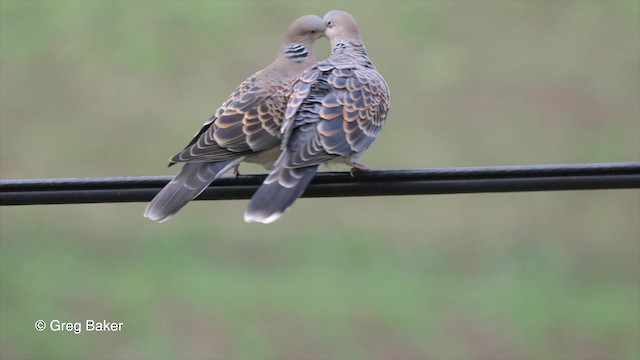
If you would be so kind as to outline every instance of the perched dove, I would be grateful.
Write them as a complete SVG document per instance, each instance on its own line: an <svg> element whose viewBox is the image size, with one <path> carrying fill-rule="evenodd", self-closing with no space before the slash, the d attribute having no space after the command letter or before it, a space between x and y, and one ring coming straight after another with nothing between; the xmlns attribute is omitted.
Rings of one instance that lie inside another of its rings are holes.
<svg viewBox="0 0 640 360"><path fill-rule="evenodd" d="M154 221L163 222L168 220L190 201L196 197L217 177L232 168L236 174L239 164L244 161L262 164L265 168L270 169L280 153L280 125L286 109L288 96L294 81L310 66L316 64L313 43L322 36L326 26L320 16L308 15L296 19L289 28L278 56L272 64L245 80L209 119L185 148L171 159L169 166L179 162L185 163L181 170L157 195L147 207L144 215Z"/></svg>
<svg viewBox="0 0 640 360"><path fill-rule="evenodd" d="M329 58L306 70L294 85L287 107L281 130L283 134L282 153L277 160L273 169L250 201L244 217L247 222L271 223L280 217L285 210L302 194L321 164L334 160L351 165L353 170L367 170L366 166L355 161L374 141L381 130L387 116L390 98L388 86L367 56L354 18L346 12L333 10L324 16L326 26L325 35L331 41L332 53Z"/></svg>

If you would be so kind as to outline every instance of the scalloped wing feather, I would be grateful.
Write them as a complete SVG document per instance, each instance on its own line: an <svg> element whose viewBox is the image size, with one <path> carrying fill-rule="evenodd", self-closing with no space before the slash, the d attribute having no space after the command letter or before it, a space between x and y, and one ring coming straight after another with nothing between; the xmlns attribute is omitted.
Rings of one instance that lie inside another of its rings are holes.
<svg viewBox="0 0 640 360"><path fill-rule="evenodd" d="M348 157L361 154L370 146L377 137L385 122L389 106L389 90L384 80L375 69L355 66L334 66L327 60L306 72L312 74L313 84L306 81L298 82L294 87L294 94L289 102L285 119L287 127L283 129L287 141L282 141L288 155L282 157L283 166L293 168L318 165L339 156ZM328 91L318 91L325 83L328 87Z"/></svg>
<svg viewBox="0 0 640 360"><path fill-rule="evenodd" d="M290 87L291 81L268 87L260 87L256 85L256 77L253 76L241 84L206 123L185 148L171 159L171 163L194 161L204 161L209 162L226 160L251 153L269 149L278 145L280 141L280 135L279 130L286 106L285 94Z"/></svg>

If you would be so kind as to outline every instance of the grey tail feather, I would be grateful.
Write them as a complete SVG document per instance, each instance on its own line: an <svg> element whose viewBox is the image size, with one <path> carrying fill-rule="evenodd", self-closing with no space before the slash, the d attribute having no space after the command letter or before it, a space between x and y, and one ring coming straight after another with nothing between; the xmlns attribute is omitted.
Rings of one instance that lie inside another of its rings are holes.
<svg viewBox="0 0 640 360"><path fill-rule="evenodd" d="M258 222L268 224L278 219L294 202L304 191L317 172L318 166L311 166L302 168L285 168L283 167L274 169L253 196L244 214L244 220L247 222Z"/></svg>
<svg viewBox="0 0 640 360"><path fill-rule="evenodd" d="M152 220L159 222L167 221L189 202L202 193L215 178L240 162L242 158L225 161L212 163L197 162L185 163L180 171L154 198L147 207L144 216Z"/></svg>

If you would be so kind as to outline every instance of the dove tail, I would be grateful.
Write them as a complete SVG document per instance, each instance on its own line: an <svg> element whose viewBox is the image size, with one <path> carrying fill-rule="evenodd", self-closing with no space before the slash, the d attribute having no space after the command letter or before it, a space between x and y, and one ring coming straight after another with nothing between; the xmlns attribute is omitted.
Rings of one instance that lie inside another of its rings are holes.
<svg viewBox="0 0 640 360"><path fill-rule="evenodd" d="M318 166L311 166L302 168L278 168L271 172L257 191L253 196L244 215L245 222L258 222L268 224L278 219L294 202L304 191L317 172Z"/></svg>
<svg viewBox="0 0 640 360"><path fill-rule="evenodd" d="M196 162L190 163L185 163L181 170L154 198L147 207L144 216L152 220L159 222L163 222L172 218L179 210L205 190L210 183L221 174L239 163L242 159L240 158L221 162L211 163Z"/></svg>

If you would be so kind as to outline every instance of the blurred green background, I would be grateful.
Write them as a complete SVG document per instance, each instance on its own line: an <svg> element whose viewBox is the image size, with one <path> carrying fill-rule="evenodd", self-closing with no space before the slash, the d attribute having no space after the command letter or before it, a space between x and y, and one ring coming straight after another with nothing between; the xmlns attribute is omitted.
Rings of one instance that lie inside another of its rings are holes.
<svg viewBox="0 0 640 360"><path fill-rule="evenodd" d="M5 207L0 209L0 358L208 359L638 359L640 355L640 192L635 190L317 199L301 199L281 220L271 225L245 224L241 218L247 201L193 202L169 223L157 224L142 217L145 203ZM302 14L323 14L336 7L350 12L357 18L368 52L392 89L392 109L385 131L362 161L375 169L623 161L640 161L640 7L638 1L473 1L393 2L15 1L0 1L0 162L2 178L83 177L175 174L164 166L241 81L273 60L289 23ZM123 332L110 334L35 332L35 320L77 321L89 319L124 322ZM321 59L329 53L326 39L317 44ZM244 174L262 170L244 165Z"/></svg>

